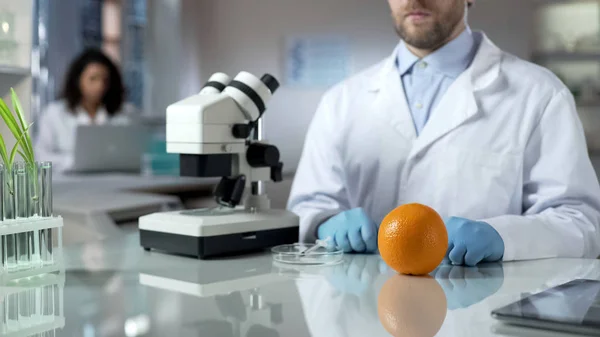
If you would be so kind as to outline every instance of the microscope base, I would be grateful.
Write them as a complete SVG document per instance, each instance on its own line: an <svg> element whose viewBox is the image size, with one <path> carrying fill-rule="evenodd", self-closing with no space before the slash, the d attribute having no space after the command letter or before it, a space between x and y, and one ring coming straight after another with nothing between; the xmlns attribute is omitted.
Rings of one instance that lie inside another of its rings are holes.
<svg viewBox="0 0 600 337"><path fill-rule="evenodd" d="M299 219L295 214L282 210L270 210L253 213L240 209L202 209L202 210L159 213L144 216L139 219L140 243L144 249L161 251L166 253L190 256L202 259L215 256L240 254L272 247L277 245L294 243L298 241L299 235Z"/></svg>

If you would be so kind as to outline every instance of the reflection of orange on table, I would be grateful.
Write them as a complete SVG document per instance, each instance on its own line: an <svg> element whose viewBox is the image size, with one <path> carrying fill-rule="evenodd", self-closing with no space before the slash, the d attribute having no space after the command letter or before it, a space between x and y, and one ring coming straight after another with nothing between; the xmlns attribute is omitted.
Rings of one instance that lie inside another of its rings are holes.
<svg viewBox="0 0 600 337"><path fill-rule="evenodd" d="M435 279L428 276L422 277L416 277L400 275L395 275L386 282L379 293L378 302L378 312L380 320L385 329L393 336L422 337L434 337L440 329L445 319L447 310L447 303L444 291Z"/></svg>

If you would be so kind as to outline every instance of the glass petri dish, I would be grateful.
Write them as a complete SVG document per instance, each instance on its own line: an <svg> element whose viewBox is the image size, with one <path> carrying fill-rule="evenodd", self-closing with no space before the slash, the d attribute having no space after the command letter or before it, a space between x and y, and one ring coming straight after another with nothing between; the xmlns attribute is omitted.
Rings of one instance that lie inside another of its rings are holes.
<svg viewBox="0 0 600 337"><path fill-rule="evenodd" d="M324 247L320 247L305 253L308 250L316 246L313 244L303 244L297 243L295 244L290 244L278 246L271 249L274 261L287 264L306 265L331 265L339 263L343 260L343 251L338 249L334 250L329 250Z"/></svg>

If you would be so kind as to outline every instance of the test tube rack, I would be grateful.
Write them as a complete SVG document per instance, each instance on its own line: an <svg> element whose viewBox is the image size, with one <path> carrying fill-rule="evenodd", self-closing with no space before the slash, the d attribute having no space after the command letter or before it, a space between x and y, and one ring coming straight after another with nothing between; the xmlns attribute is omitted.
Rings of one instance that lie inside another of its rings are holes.
<svg viewBox="0 0 600 337"><path fill-rule="evenodd" d="M62 245L62 234L63 220L61 216L45 217L31 217L0 221L0 286L12 281L39 275L58 272L63 264Z"/></svg>
<svg viewBox="0 0 600 337"><path fill-rule="evenodd" d="M12 280L29 277L41 274L56 272L57 263L62 263L62 233L63 221L61 217L53 215L52 178L52 162L16 162L9 166L0 165L0 285Z"/></svg>
<svg viewBox="0 0 600 337"><path fill-rule="evenodd" d="M12 281L0 288L0 324L0 336L20 337L29 336L56 336L56 330L65 328L64 305L64 294L65 278L64 267L61 267L59 272L55 274L44 274Z"/></svg>

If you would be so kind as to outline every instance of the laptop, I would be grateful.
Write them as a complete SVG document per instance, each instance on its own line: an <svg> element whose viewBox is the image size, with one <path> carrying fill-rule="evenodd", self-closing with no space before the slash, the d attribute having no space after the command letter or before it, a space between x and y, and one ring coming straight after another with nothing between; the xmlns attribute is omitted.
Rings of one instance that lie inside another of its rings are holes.
<svg viewBox="0 0 600 337"><path fill-rule="evenodd" d="M588 335L600 336L600 281L579 279L524 298L517 302L493 311L492 316L502 322L519 326Z"/></svg>
<svg viewBox="0 0 600 337"><path fill-rule="evenodd" d="M147 127L137 125L121 126L106 125L100 126L88 126L80 125L76 131L73 165L70 171L74 173L121 172L139 172L141 168L141 161L142 155L146 150L150 135Z"/></svg>

